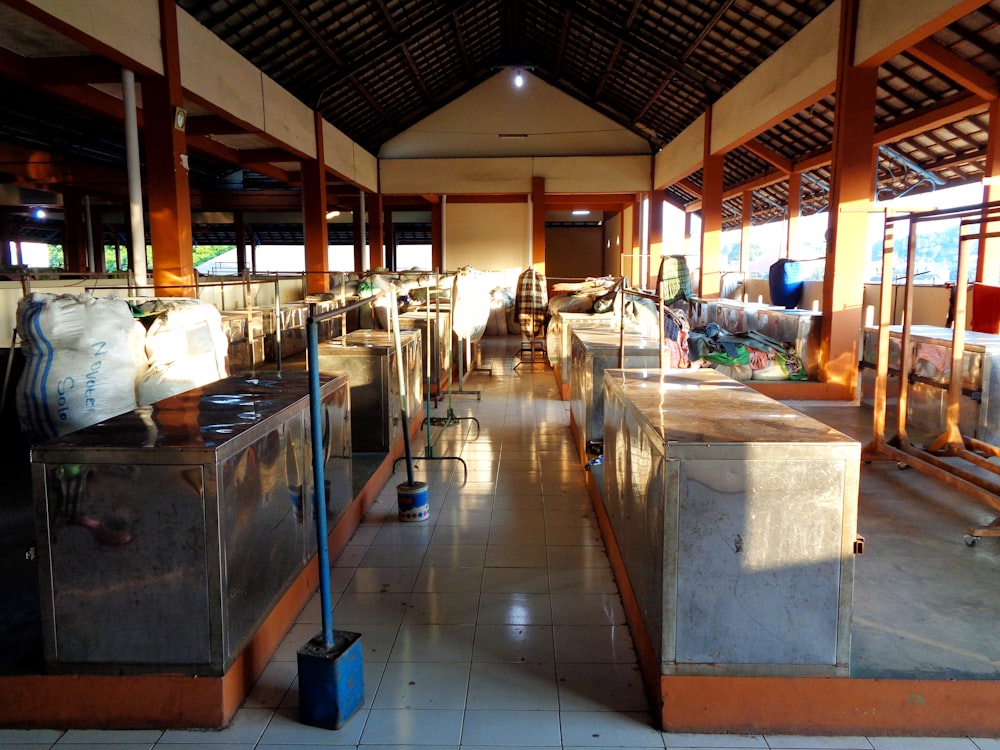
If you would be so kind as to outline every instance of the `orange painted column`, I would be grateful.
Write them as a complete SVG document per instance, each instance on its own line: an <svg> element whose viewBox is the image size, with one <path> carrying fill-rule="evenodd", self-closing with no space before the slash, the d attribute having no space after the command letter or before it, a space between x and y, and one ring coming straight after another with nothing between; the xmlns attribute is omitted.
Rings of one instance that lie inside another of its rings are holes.
<svg viewBox="0 0 1000 750"><path fill-rule="evenodd" d="M443 265L444 249L444 214L441 200L439 198L431 204L431 269L441 269Z"/></svg>
<svg viewBox="0 0 1000 750"><path fill-rule="evenodd" d="M545 275L545 222L546 206L545 179L541 177L532 177L531 212L531 263L537 272Z"/></svg>
<svg viewBox="0 0 1000 750"><path fill-rule="evenodd" d="M793 172L789 174L787 211L788 215L785 247L782 257L791 258L791 249L798 241L798 223L801 210L801 172Z"/></svg>
<svg viewBox="0 0 1000 750"><path fill-rule="evenodd" d="M302 160L301 164L303 184L302 190L305 266L307 273L307 292L312 293L320 293L329 291L329 247L328 224L326 217L327 207L326 173L324 161L323 122L321 115L315 111L314 120L317 159Z"/></svg>
<svg viewBox="0 0 1000 750"><path fill-rule="evenodd" d="M706 109L704 141L702 199L702 232L701 251L700 296L708 298L718 298L721 288L721 243L724 166L724 155L711 153L712 107Z"/></svg>
<svg viewBox="0 0 1000 750"><path fill-rule="evenodd" d="M827 255L823 288L820 369L820 379L836 386L844 399L854 396L858 370L858 333L863 321L863 286L866 261L868 212L873 195L875 152L873 145L877 77L877 68L859 68L852 65L859 0L842 0L832 157L832 176L830 200L830 225L832 242Z"/></svg>
<svg viewBox="0 0 1000 750"><path fill-rule="evenodd" d="M237 273L242 276L247 268L246 238L247 234L243 211L236 211L234 214L234 230L237 261Z"/></svg>
<svg viewBox="0 0 1000 750"><path fill-rule="evenodd" d="M83 217L83 203L80 193L74 190L65 190L64 195L64 241L63 246L64 266L67 271L84 272L88 269L87 258L85 228Z"/></svg>
<svg viewBox="0 0 1000 750"><path fill-rule="evenodd" d="M153 257L153 281L157 294L165 296L191 296L195 294L190 193L186 154L186 136L177 111L183 106L177 26L177 7L174 0L159 0L159 7L164 76L147 75L142 77L143 127L148 175L147 182L150 233Z"/></svg>
<svg viewBox="0 0 1000 750"><path fill-rule="evenodd" d="M383 226L383 209L381 193L367 193L366 198L366 204L368 219L368 229L370 252L370 269L380 268L385 266Z"/></svg>
<svg viewBox="0 0 1000 750"><path fill-rule="evenodd" d="M985 180L983 198L984 202L1000 202L1000 99L994 99L991 103L989 111L989 134L986 157L984 165L984 176ZM1000 236L982 238L979 247L976 280L990 284L1000 284ZM985 227L987 233L997 235L1000 231L1000 222L990 222Z"/></svg>

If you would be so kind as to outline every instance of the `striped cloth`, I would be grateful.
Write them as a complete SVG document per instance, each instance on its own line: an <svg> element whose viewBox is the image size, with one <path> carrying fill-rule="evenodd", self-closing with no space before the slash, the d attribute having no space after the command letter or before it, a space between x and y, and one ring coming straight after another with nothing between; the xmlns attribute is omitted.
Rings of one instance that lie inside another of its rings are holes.
<svg viewBox="0 0 1000 750"><path fill-rule="evenodd" d="M676 256L666 256L662 257L657 282L662 284L662 293L665 304L671 304L678 301L687 301L692 295L690 272L685 256L678 255Z"/></svg>
<svg viewBox="0 0 1000 750"><path fill-rule="evenodd" d="M541 334L544 328L548 304L546 283L544 275L539 273L534 268L530 267L519 276L516 287L515 306L515 316L522 330L523 338L532 339Z"/></svg>

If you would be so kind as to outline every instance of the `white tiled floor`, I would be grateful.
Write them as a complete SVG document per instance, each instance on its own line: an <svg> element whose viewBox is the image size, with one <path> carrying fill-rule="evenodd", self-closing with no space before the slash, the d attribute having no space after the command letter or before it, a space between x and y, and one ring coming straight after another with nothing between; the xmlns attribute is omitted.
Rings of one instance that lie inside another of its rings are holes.
<svg viewBox="0 0 1000 750"><path fill-rule="evenodd" d="M453 397L453 410L457 416L476 415L480 430L469 420L433 429L435 461L416 459L414 478L428 482L431 517L426 522L402 523L397 518L397 484L406 481L403 463L346 549L333 563L334 627L363 633L365 704L340 731L317 729L299 723L296 653L321 627L318 596L305 608L229 728L219 731L112 731L0 730L1 750L34 750L71 744L74 750L143 750L162 745L229 750L288 750L293 746L381 750L417 747L427 750L531 748L751 748L871 750L1000 750L1000 742L992 739L685 735L662 733L654 727L618 594L602 545L569 432L568 404L559 400L551 370L537 365L512 368L518 340L483 340L492 374L474 373L464 387L482 389L482 401L467 395ZM423 432L413 447L415 455L426 455ZM448 456L461 456L468 465L467 481L460 463ZM432 414L444 417L448 404L443 402Z"/></svg>

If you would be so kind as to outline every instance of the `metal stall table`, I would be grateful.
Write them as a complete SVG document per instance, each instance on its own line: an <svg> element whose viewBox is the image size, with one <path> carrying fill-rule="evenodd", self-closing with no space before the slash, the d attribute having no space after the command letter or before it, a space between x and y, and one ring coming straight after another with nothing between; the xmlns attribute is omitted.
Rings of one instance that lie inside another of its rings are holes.
<svg viewBox="0 0 1000 750"><path fill-rule="evenodd" d="M909 397L907 401L907 422L912 432L933 440L946 429L948 394L951 377L953 328L925 325L911 325L909 340ZM1000 446L1000 335L965 330L961 373L962 391L959 425L962 433L995 446ZM878 327L867 326L864 332L862 386L862 399L869 404L873 402L875 373L878 362ZM889 375L898 377L902 359L902 325L889 327Z"/></svg>
<svg viewBox="0 0 1000 750"><path fill-rule="evenodd" d="M691 321L692 326L704 326L714 322L730 333L753 331L764 334L779 341L791 344L802 360L810 379L817 379L819 371L822 313L803 309L789 309L782 307L724 299L712 299L692 298L691 303L692 314Z"/></svg>
<svg viewBox="0 0 1000 750"><path fill-rule="evenodd" d="M229 342L228 356L229 372L236 373L252 370L265 361L263 315L261 309L249 309L236 311L220 311L223 330Z"/></svg>
<svg viewBox="0 0 1000 750"><path fill-rule="evenodd" d="M604 313L580 313L555 311L546 327L546 349L549 361L558 374L560 385L568 388L570 384L571 370L572 332L578 329L594 329L617 330L620 325L621 314L613 311Z"/></svg>
<svg viewBox="0 0 1000 750"><path fill-rule="evenodd" d="M416 330L421 332L424 360L424 376L432 394L440 396L442 389L442 384L451 378L452 368L451 348L450 343L452 336L451 314L450 307L442 304L436 307L432 303L431 308L398 314L400 330ZM429 349L430 357L426 357Z"/></svg>
<svg viewBox="0 0 1000 750"><path fill-rule="evenodd" d="M316 551L309 431L309 386L306 372L268 378L232 377L180 394L34 447L31 456L37 527L45 661L53 671L133 673L162 671L190 675L222 676ZM354 498L351 486L350 401L346 375L323 382L328 520L333 525Z"/></svg>
<svg viewBox="0 0 1000 750"><path fill-rule="evenodd" d="M658 368L660 364L660 348L658 340L636 334L586 329L573 330L571 350L570 410L581 459L585 457L587 452L600 453L600 444L604 436L604 391L603 374L606 369L622 367L639 367Z"/></svg>
<svg viewBox="0 0 1000 750"><path fill-rule="evenodd" d="M318 353L320 372L348 373L351 397L353 450L360 452L389 452L402 436L400 393L396 354L391 334L384 330L360 329L333 340L319 342ZM400 331L402 362L406 387L406 414L412 421L422 412L421 398L423 373L420 331Z"/></svg>
<svg viewBox="0 0 1000 750"><path fill-rule="evenodd" d="M715 675L847 676L850 664L850 634L861 444L827 426L710 369L682 371L606 370L604 505L643 623L660 663L660 674Z"/></svg>

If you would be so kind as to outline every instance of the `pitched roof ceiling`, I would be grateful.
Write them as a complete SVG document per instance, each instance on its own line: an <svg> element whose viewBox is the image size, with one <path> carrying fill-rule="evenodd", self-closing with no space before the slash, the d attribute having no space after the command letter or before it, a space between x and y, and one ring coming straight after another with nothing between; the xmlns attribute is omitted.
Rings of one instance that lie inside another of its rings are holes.
<svg viewBox="0 0 1000 750"><path fill-rule="evenodd" d="M392 137L476 87L501 68L518 66L646 139L652 153L682 132L714 101L738 83L831 4L826 0L213 0L177 0L181 8L353 140L375 154ZM996 97L1000 60L1000 0L991 0L880 66L877 115L879 146L878 192L884 196L981 179L988 135L988 99ZM789 165L808 164L801 190L805 213L826 207L834 103L832 94L776 124L750 142L726 155L726 224L737 225L747 195L755 223L782 217L787 200ZM35 108L21 117L11 108L0 119L0 140L69 149L75 158L121 165L123 149L116 128L87 115L38 119ZM192 182L200 189L225 186L230 167L192 153ZM699 200L701 171L667 188L668 200L691 207ZM3 81L7 102L22 100L25 82ZM247 172L242 186L274 187L276 183ZM948 111L946 118L925 117L927 113Z"/></svg>

